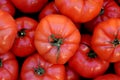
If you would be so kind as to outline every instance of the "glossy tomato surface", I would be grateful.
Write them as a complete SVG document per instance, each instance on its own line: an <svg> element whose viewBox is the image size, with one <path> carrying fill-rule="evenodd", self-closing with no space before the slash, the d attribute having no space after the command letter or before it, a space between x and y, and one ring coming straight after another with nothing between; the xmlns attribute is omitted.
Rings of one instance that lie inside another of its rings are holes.
<svg viewBox="0 0 120 80"><path fill-rule="evenodd" d="M15 15L15 8L11 2L10 0L0 0L0 9L7 12L13 16Z"/></svg>
<svg viewBox="0 0 120 80"><path fill-rule="evenodd" d="M65 78L65 69L64 65L58 64L52 64L48 62L42 57L37 53L33 55L28 57L24 62L22 66L21 73L21 80L64 80Z"/></svg>
<svg viewBox="0 0 120 80"><path fill-rule="evenodd" d="M8 52L4 53L6 54L0 54L0 80L17 80L18 74L18 64L17 60L13 54L14 53Z"/></svg>
<svg viewBox="0 0 120 80"><path fill-rule="evenodd" d="M81 23L86 22L92 19L98 15L102 7L103 1L104 0L55 0L55 3L57 7L60 11L62 14L67 16L72 20L75 22L80 22Z"/></svg>
<svg viewBox="0 0 120 80"><path fill-rule="evenodd" d="M36 51L34 44L34 35L38 22L35 20L31 18L27 17L20 17L16 19L17 27L18 31L17 29L17 34L15 40L11 49L11 50L16 56L21 57L25 57L31 54Z"/></svg>
<svg viewBox="0 0 120 80"><path fill-rule="evenodd" d="M40 11L43 7L48 1L49 0L11 0L12 2L15 6L17 8L22 12L25 13L34 13Z"/></svg>
<svg viewBox="0 0 120 80"><path fill-rule="evenodd" d="M62 15L56 15L58 14L54 15L52 14L50 15L49 15L42 19L38 25L35 33L35 44L36 48L40 55L46 59L48 61L55 64L65 64L70 58L71 57L72 57L78 48L79 44L81 38L80 33L79 31L70 19Z"/></svg>
<svg viewBox="0 0 120 80"><path fill-rule="evenodd" d="M82 33L81 38L81 42L79 46L79 48L73 56L68 62L70 67L74 70L79 73L79 75L85 78L94 78L100 75L105 73L109 66L109 62L105 61L106 60L101 60L93 50L92 51L91 44L88 42L91 41L91 36L87 34L85 34L83 35Z"/></svg>
<svg viewBox="0 0 120 80"><path fill-rule="evenodd" d="M107 20L103 22L102 22L99 24L98 25L95 29L93 34L91 44L92 42L92 47L93 49L100 58L106 60L110 62L116 62L120 61L120 43L119 45L120 41L120 19L116 18L112 18L112 19Z"/></svg>
<svg viewBox="0 0 120 80"><path fill-rule="evenodd" d="M111 18L120 18L120 8L118 4L113 0L104 0L104 2L100 12L97 17L96 17L90 21L86 22L85 25L86 29L90 32L93 33L94 29L98 24L99 23L103 21L105 21Z"/></svg>
<svg viewBox="0 0 120 80"><path fill-rule="evenodd" d="M0 54L3 54L9 51L12 46L15 39L15 38L17 31L17 26L14 19L13 18L10 14L4 11L0 10Z"/></svg>
<svg viewBox="0 0 120 80"><path fill-rule="evenodd" d="M40 20L46 16L50 14L59 14L59 11L54 2L54 1L50 2L41 10L41 11L38 17L39 17L39 21Z"/></svg>

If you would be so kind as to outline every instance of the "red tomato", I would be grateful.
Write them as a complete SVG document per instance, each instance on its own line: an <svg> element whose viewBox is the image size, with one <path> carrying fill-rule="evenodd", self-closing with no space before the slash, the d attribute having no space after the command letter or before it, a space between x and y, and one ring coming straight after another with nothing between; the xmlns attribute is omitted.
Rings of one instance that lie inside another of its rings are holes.
<svg viewBox="0 0 120 80"><path fill-rule="evenodd" d="M11 0L0 0L0 9L7 12L13 16L14 16L15 12L15 8L10 1Z"/></svg>
<svg viewBox="0 0 120 80"><path fill-rule="evenodd" d="M73 20L73 21L78 22L86 22L92 19L98 15L101 9L103 2L103 0L55 0L55 3L57 7L60 11L61 13L67 16Z"/></svg>
<svg viewBox="0 0 120 80"><path fill-rule="evenodd" d="M52 64L48 62L38 54L37 53L33 55L28 57L24 62L22 66L21 73L21 80L64 80L65 78L65 69L64 65L60 64Z"/></svg>
<svg viewBox="0 0 120 80"><path fill-rule="evenodd" d="M36 29L38 22L31 18L27 17L20 17L16 19L17 27L18 30L17 35L15 39L14 43L11 50L15 55L19 57L23 57L27 56L31 54L36 50L34 44L34 33Z"/></svg>
<svg viewBox="0 0 120 80"><path fill-rule="evenodd" d="M33 13L37 12L41 10L42 7L43 9L43 6L49 1L47 0L11 0L16 7L17 8L22 12L27 13Z"/></svg>
<svg viewBox="0 0 120 80"><path fill-rule="evenodd" d="M81 39L80 33L79 31L70 19L62 15L52 14L50 15L49 15L43 18L38 25L38 26L35 33L35 44L36 48L41 56L45 58L48 61L54 64L65 64L74 54L78 48L79 47L80 37Z"/></svg>
<svg viewBox="0 0 120 80"><path fill-rule="evenodd" d="M11 15L4 11L0 10L0 54L3 54L10 50L10 49L12 46L15 39L16 33L17 33L17 29L15 21Z"/></svg>
<svg viewBox="0 0 120 80"><path fill-rule="evenodd" d="M2 54L0 56L0 80L17 80L18 74L18 63L15 57L11 52L6 52L8 53Z"/></svg>
<svg viewBox="0 0 120 80"><path fill-rule="evenodd" d="M108 69L109 65L110 64L106 61L100 59L97 55L91 48L89 45L86 44L91 44L87 42L89 42L89 37L85 38L84 37L85 36L81 36L81 41L82 39L83 37L84 39L84 41L85 39L84 44L82 40L80 44L79 48L72 58L70 58L70 60L68 62L70 67L75 70L75 71L79 73L79 75L85 78L93 78L102 74Z"/></svg>
<svg viewBox="0 0 120 80"><path fill-rule="evenodd" d="M97 17L86 23L85 24L86 29L90 32L93 33L94 29L97 25L99 23L103 21L107 20L111 18L120 18L120 8L116 3L114 0L104 0L104 1L101 11Z"/></svg>
<svg viewBox="0 0 120 80"><path fill-rule="evenodd" d="M59 11L56 6L54 2L53 1L49 3L42 9L42 10L39 15L39 20L40 20L44 17L50 14L58 14L59 12Z"/></svg>
<svg viewBox="0 0 120 80"><path fill-rule="evenodd" d="M110 74L105 74L97 77L94 79L92 80L120 80L120 77L119 76L115 74L109 73Z"/></svg>
<svg viewBox="0 0 120 80"><path fill-rule="evenodd" d="M119 75L120 77L120 61L115 63L114 64L114 69L115 73Z"/></svg>
<svg viewBox="0 0 120 80"><path fill-rule="evenodd" d="M80 77L78 73L74 71L74 70L67 65L66 67L65 65L66 73L66 79L64 80L80 80Z"/></svg>
<svg viewBox="0 0 120 80"><path fill-rule="evenodd" d="M93 34L91 44L92 42L92 47L93 49L100 58L106 60L110 62L116 62L120 61L120 19L114 18L107 20L103 22L102 22L96 26L96 27Z"/></svg>

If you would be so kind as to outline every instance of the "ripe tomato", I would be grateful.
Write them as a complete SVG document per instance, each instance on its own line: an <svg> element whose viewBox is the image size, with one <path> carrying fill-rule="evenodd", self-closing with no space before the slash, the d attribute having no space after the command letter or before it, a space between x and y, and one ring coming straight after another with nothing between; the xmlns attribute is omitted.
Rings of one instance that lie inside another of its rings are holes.
<svg viewBox="0 0 120 80"><path fill-rule="evenodd" d="M81 36L80 37L80 33L79 31L70 19L62 15L52 14L50 15L49 15L43 18L38 25L35 33L35 44L36 48L41 56L45 58L48 61L54 64L63 64L67 62L74 54L75 52L78 48Z"/></svg>
<svg viewBox="0 0 120 80"><path fill-rule="evenodd" d="M18 74L18 63L15 57L11 52L8 52L4 54L0 54L0 80L17 80Z"/></svg>
<svg viewBox="0 0 120 80"><path fill-rule="evenodd" d="M115 63L114 64L114 69L115 73L119 75L120 77L120 61Z"/></svg>
<svg viewBox="0 0 120 80"><path fill-rule="evenodd" d="M15 39L16 33L17 33L17 29L15 21L11 15L4 11L0 10L0 54L3 54L10 50L10 49L12 46Z"/></svg>
<svg viewBox="0 0 120 80"><path fill-rule="evenodd" d="M64 80L80 80L80 77L78 73L74 71L74 70L67 65L66 67L65 65L66 73L66 79Z"/></svg>
<svg viewBox="0 0 120 80"><path fill-rule="evenodd" d="M81 36L81 41L83 37L84 38L83 41L84 39L84 44L82 40L79 47L79 48L72 58L70 58L70 60L68 62L70 67L75 70L75 71L79 73L79 75L85 78L93 78L102 74L108 69L109 65L110 64L106 61L100 59L97 55L91 48L89 45L86 44L91 44L87 42L89 42L89 37L85 38L84 37L85 36Z"/></svg>
<svg viewBox="0 0 120 80"><path fill-rule="evenodd" d="M7 12L13 16L14 16L15 12L15 8L10 1L11 0L0 0L0 9Z"/></svg>
<svg viewBox="0 0 120 80"><path fill-rule="evenodd" d="M27 17L20 17L16 19L17 27L18 30L17 35L15 39L14 43L11 49L11 50L15 55L19 57L23 57L27 56L31 54L36 50L34 44L34 33L36 29L38 22L35 20L31 18Z"/></svg>
<svg viewBox="0 0 120 80"><path fill-rule="evenodd" d="M64 65L60 64L52 64L48 62L37 53L33 55L28 57L24 62L22 66L21 73L21 80L65 80L65 69Z"/></svg>
<svg viewBox="0 0 120 80"><path fill-rule="evenodd" d="M92 80L120 80L120 77L119 76L115 74L109 73L110 74L105 74L97 77L94 79Z"/></svg>
<svg viewBox="0 0 120 80"><path fill-rule="evenodd" d="M11 0L17 9L18 8L21 12L28 13L34 13L40 11L43 6L49 1L47 0Z"/></svg>
<svg viewBox="0 0 120 80"><path fill-rule="evenodd" d="M40 20L44 17L50 14L58 14L59 12L59 11L56 6L54 2L53 1L49 3L42 9L42 10L39 14L39 20Z"/></svg>
<svg viewBox="0 0 120 80"><path fill-rule="evenodd" d="M91 44L92 42L92 47L93 49L100 58L106 60L110 62L116 62L120 61L120 19L114 18L107 20L103 22L102 22L96 26L96 27L93 34Z"/></svg>
<svg viewBox="0 0 120 80"><path fill-rule="evenodd" d="M103 21L107 20L111 18L120 18L120 6L119 8L118 4L115 4L117 3L113 0L104 0L104 1L101 11L98 16L90 21L85 23L85 27L89 32L93 33L94 29L97 25L99 23Z"/></svg>
<svg viewBox="0 0 120 80"><path fill-rule="evenodd" d="M103 2L103 0L55 0L55 3L57 7L60 11L61 13L67 16L73 20L73 21L78 22L86 22L92 19L98 15L101 9Z"/></svg>

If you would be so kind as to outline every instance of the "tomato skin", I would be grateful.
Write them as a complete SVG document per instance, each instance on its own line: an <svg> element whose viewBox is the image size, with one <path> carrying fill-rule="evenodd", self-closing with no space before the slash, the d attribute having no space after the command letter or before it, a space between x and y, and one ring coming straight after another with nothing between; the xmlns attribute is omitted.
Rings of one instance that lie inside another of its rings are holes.
<svg viewBox="0 0 120 80"><path fill-rule="evenodd" d="M101 9L103 2L103 0L68 0L70 1L66 0L55 0L55 3L57 7L60 11L61 13L67 16L73 20L74 22L78 22L83 23L88 21L92 19L98 15Z"/></svg>
<svg viewBox="0 0 120 80"><path fill-rule="evenodd" d="M73 56L79 45L80 40L81 38L80 33L79 31L70 19L62 15L52 14L50 15L49 15L43 18L38 25L35 33L35 44L36 48L40 55L46 59L48 61L54 64L65 64L70 58L71 57ZM54 36L57 39L53 39Z"/></svg>
<svg viewBox="0 0 120 80"><path fill-rule="evenodd" d="M64 65L58 64L52 64L48 62L42 57L37 53L33 54L33 55L28 57L24 62L22 66L21 75L21 80L64 80L65 78L65 69ZM45 70L44 73L39 75L40 74L35 73L34 68L37 68L38 66Z"/></svg>
<svg viewBox="0 0 120 80"><path fill-rule="evenodd" d="M116 18L111 18L113 19L110 19L100 23L100 25L99 23L97 27L96 25L96 27L93 34L91 43L92 45L92 47L93 49L100 58L106 60L110 62L116 62L120 61L120 60L119 56L120 57L119 53L120 49L120 45L118 44L120 39L120 30L119 32L120 24L120 19Z"/></svg>
<svg viewBox="0 0 120 80"><path fill-rule="evenodd" d="M3 54L9 51L12 46L15 39L16 33L17 33L17 29L15 21L11 15L4 11L0 10L0 54Z"/></svg>
<svg viewBox="0 0 120 80"><path fill-rule="evenodd" d="M79 75L85 78L93 78L102 74L107 70L109 66L109 62L102 60L96 55L97 54L93 52L91 48L91 44L89 42L91 38L91 36L87 34L82 34L81 37L81 42L79 46L79 48L73 56L68 62L69 66L78 73L79 73Z"/></svg>
<svg viewBox="0 0 120 80"><path fill-rule="evenodd" d="M12 54L14 53L8 52L4 54L0 54L0 58L2 63L2 66L0 66L0 80L17 80L18 74L18 63L14 55Z"/></svg>
<svg viewBox="0 0 120 80"><path fill-rule="evenodd" d="M115 64L114 62L114 70L116 74L120 76L120 62L116 62Z"/></svg>
<svg viewBox="0 0 120 80"><path fill-rule="evenodd" d="M27 17L20 17L16 19L17 27L18 31L17 29L18 34L17 34L13 45L11 49L11 50L16 56L21 57L25 57L31 54L36 51L34 44L34 35L36 28L38 24L39 23L35 20L31 18Z"/></svg>
<svg viewBox="0 0 120 80"><path fill-rule="evenodd" d="M92 80L120 80L120 77L119 76L115 74L109 73L110 74L105 74L97 77L94 79Z"/></svg>
<svg viewBox="0 0 120 80"><path fill-rule="evenodd" d="M38 17L39 17L39 21L44 17L50 14L58 14L59 12L59 11L56 6L54 2L53 1L49 3L43 8Z"/></svg>
<svg viewBox="0 0 120 80"><path fill-rule="evenodd" d="M34 13L40 11L43 6L49 1L47 0L11 0L12 2L15 6L17 8L22 12L25 13Z"/></svg>
<svg viewBox="0 0 120 80"><path fill-rule="evenodd" d="M0 9L7 12L13 16L14 16L15 12L15 8L12 3L8 0L0 0Z"/></svg>
<svg viewBox="0 0 120 80"><path fill-rule="evenodd" d="M74 71L74 70L67 65L66 67L65 65L66 73L66 79L64 80L80 80L80 77L78 73Z"/></svg>
<svg viewBox="0 0 120 80"><path fill-rule="evenodd" d="M85 26L88 31L92 33L93 33L94 29L97 25L99 23L103 21L107 20L111 18L120 18L120 6L119 8L118 4L115 4L117 3L113 0L104 0L104 1L101 11L98 16L93 19L92 20L85 23Z"/></svg>

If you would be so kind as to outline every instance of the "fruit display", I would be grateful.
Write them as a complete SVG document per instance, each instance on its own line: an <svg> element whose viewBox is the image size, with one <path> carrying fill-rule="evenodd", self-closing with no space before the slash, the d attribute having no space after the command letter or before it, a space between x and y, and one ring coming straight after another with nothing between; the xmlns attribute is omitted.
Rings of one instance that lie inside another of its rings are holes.
<svg viewBox="0 0 120 80"><path fill-rule="evenodd" d="M0 0L0 80L120 80L120 0Z"/></svg>

